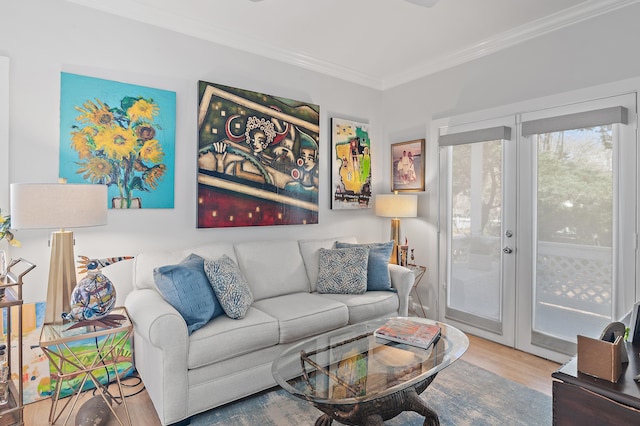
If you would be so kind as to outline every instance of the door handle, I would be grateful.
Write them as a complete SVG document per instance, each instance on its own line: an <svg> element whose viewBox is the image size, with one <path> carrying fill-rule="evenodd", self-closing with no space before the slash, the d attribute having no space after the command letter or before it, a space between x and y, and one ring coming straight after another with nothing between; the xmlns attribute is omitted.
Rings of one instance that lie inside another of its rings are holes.
<svg viewBox="0 0 640 426"><path fill-rule="evenodd" d="M507 246L506 245L503 249L503 251L505 254L509 254L513 253L513 249L511 247Z"/></svg>

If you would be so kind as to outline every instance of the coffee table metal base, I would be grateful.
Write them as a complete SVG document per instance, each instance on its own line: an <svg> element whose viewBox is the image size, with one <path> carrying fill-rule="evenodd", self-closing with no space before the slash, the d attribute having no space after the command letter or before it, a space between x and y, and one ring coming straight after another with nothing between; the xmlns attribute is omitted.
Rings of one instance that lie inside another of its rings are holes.
<svg viewBox="0 0 640 426"><path fill-rule="evenodd" d="M437 414L425 404L424 400L419 396L430 384L437 375L433 375L412 387L400 390L392 394L373 400L351 404L327 404L310 401L313 405L326 414L318 418L315 423L316 426L332 426L333 419L345 425L362 426L381 426L385 421L395 417L404 411L413 411L425 417L424 426L439 426L439 419Z"/></svg>

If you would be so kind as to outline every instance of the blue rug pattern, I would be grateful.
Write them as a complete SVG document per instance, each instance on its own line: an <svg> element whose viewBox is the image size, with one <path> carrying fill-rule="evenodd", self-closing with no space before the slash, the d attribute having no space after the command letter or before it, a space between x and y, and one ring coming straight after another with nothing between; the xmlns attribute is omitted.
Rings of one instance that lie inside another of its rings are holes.
<svg viewBox="0 0 640 426"><path fill-rule="evenodd" d="M552 424L552 412L551 397L461 360L459 360L438 374L435 380L421 395L432 409L438 413L442 426L493 426L500 425L547 426ZM197 415L191 421L192 426L209 426L213 425L236 426L294 426L313 425L315 421L322 413L305 401L292 397L280 388L259 394ZM406 412L384 423L389 426L422 426L424 419L416 413Z"/></svg>

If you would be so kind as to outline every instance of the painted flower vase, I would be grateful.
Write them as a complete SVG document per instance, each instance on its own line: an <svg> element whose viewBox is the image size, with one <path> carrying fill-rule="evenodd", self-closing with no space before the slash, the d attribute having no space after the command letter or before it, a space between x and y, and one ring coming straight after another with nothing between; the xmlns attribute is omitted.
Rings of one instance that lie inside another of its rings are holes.
<svg viewBox="0 0 640 426"><path fill-rule="evenodd" d="M116 299L116 291L112 282L98 270L90 272L77 284L72 293L70 303L70 312L62 314L63 319L75 321L90 320L101 318L109 313L115 305Z"/></svg>
<svg viewBox="0 0 640 426"><path fill-rule="evenodd" d="M112 209L133 209L142 208L141 203L142 201L140 197L133 197L129 199L125 197L112 197Z"/></svg>

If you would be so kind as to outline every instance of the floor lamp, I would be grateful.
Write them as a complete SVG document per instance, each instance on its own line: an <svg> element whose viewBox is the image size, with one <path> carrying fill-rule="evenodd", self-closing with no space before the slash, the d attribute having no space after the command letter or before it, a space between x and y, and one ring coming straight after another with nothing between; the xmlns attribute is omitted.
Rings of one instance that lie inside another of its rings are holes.
<svg viewBox="0 0 640 426"><path fill-rule="evenodd" d="M417 217L417 195L413 194L409 195L398 195L397 192L393 194L378 194L375 198L375 215L382 217L388 217L392 218L391 223L391 240L395 241L390 263L397 263L398 247L400 243L400 218L407 217Z"/></svg>
<svg viewBox="0 0 640 426"><path fill-rule="evenodd" d="M60 229L51 233L51 253L46 304L45 323L63 323L61 312L69 312L71 294L76 284L73 233L65 228L87 227L107 224L107 189L106 185L80 184L20 184L10 185L10 196L12 227L16 229Z"/></svg>

